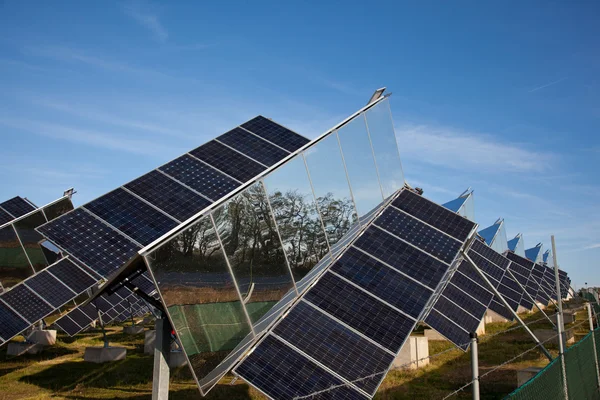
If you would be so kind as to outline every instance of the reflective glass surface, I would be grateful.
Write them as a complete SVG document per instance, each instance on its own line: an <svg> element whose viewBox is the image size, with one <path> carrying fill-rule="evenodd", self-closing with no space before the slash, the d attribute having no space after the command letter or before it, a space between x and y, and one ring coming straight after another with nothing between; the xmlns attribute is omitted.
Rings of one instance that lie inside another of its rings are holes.
<svg viewBox="0 0 600 400"><path fill-rule="evenodd" d="M363 216L383 201L383 195L379 181L370 141L365 122L365 117L361 115L348 123L338 130L338 134L356 206L359 217Z"/></svg>
<svg viewBox="0 0 600 400"><path fill-rule="evenodd" d="M265 178L264 182L268 192L270 204L276 219L277 225L292 272L297 282L301 279L326 255L329 250L321 221L315 205L314 197L307 174L305 165L302 157L298 156L273 172Z"/></svg>
<svg viewBox="0 0 600 400"><path fill-rule="evenodd" d="M0 281L6 290L34 273L34 271L29 263L22 247L12 226L8 225L0 230Z"/></svg>
<svg viewBox="0 0 600 400"><path fill-rule="evenodd" d="M49 222L50 221L74 209L72 202L70 198L66 198L44 208L44 213Z"/></svg>
<svg viewBox="0 0 600 400"><path fill-rule="evenodd" d="M39 271L49 265L49 263L45 256L43 251L38 243L44 239L35 229L36 228L47 222L42 212L38 211L18 221L13 224L18 235L31 263L35 270Z"/></svg>
<svg viewBox="0 0 600 400"><path fill-rule="evenodd" d="M232 277L230 273L213 225L209 217L205 217L146 257L149 266L155 278L171 320L190 362L196 377L200 380L222 361L251 330Z"/></svg>
<svg viewBox="0 0 600 400"><path fill-rule="evenodd" d="M293 287L292 278L286 262L283 249L276 230L273 216L270 212L265 191L260 182L250 187L239 195L230 200L214 212L215 223L238 286L252 322L255 323L278 301Z"/></svg>
<svg viewBox="0 0 600 400"><path fill-rule="evenodd" d="M393 125L389 105L389 100L383 100L366 112L367 123L371 140L373 146L380 179L384 194L386 198L404 185L404 178Z"/></svg>
<svg viewBox="0 0 600 400"><path fill-rule="evenodd" d="M338 141L336 134L331 134L309 149L304 153L317 200L317 204L323 220L330 246L338 242L357 220L357 215L351 195Z"/></svg>

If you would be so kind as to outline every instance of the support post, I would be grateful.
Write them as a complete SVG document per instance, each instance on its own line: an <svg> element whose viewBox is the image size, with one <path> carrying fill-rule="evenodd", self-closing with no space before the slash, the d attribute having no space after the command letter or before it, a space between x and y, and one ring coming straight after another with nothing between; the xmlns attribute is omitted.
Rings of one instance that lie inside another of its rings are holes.
<svg viewBox="0 0 600 400"><path fill-rule="evenodd" d="M556 328L556 326L554 323L548 316L541 308L537 303L516 278L512 273L510 270L510 265L506 270L523 291L529 298L538 309L551 324Z"/></svg>
<svg viewBox="0 0 600 400"><path fill-rule="evenodd" d="M464 251L461 250L461 254L463 257L484 281L492 291L502 303L512 314L534 341L540 349L545 356L551 361L553 360L553 357L540 341L533 333L529 328L513 309L499 292L495 286L491 283L487 277Z"/></svg>
<svg viewBox="0 0 600 400"><path fill-rule="evenodd" d="M588 316L589 322L589 326L592 339L594 355L594 358L596 370L597 384L597 388L600 388L600 369L598 361L597 352L597 344L596 344L594 328L592 314L592 307L590 303L588 301L587 306Z"/></svg>
<svg viewBox="0 0 600 400"><path fill-rule="evenodd" d="M164 313L161 317L156 319L155 326L155 341L154 358L153 375L152 400L168 400L169 394L169 386L170 372L168 362L168 358L170 354L170 341L171 327L169 322Z"/></svg>
<svg viewBox="0 0 600 400"><path fill-rule="evenodd" d="M478 338L476 332L470 333L471 343L470 347L471 353L471 359L472 381L472 400L480 400L479 381L478 351Z"/></svg>
<svg viewBox="0 0 600 400"><path fill-rule="evenodd" d="M551 238L552 249L554 266L555 278L555 283L556 287L558 308L557 323L557 328L559 336L559 348L562 355L566 342L566 336L564 331L564 327L563 320L564 322L563 314L562 299L560 287L560 283L556 251L555 240L554 235L552 235Z"/></svg>
<svg viewBox="0 0 600 400"><path fill-rule="evenodd" d="M98 319L100 326L101 327L103 336L104 348L108 348L109 346L109 342L107 338L105 327L103 322L101 313L95 302L94 301L94 305L97 311Z"/></svg>

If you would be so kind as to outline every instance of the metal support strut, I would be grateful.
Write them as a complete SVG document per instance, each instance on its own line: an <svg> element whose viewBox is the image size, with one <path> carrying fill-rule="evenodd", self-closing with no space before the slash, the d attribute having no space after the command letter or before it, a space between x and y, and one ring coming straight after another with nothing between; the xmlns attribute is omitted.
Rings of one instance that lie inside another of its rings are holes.
<svg viewBox="0 0 600 400"><path fill-rule="evenodd" d="M598 362L597 351L597 344L596 344L594 328L592 314L592 305L588 301L587 307L589 323L589 327L591 335L594 353L594 358L596 370L597 384L597 388L600 388L600 370Z"/></svg>
<svg viewBox="0 0 600 400"><path fill-rule="evenodd" d="M556 325L554 323L548 316L541 308L533 298L511 272L510 267L506 269L506 270L521 289L529 298L532 302L544 316L556 329Z"/></svg>
<svg viewBox="0 0 600 400"><path fill-rule="evenodd" d="M531 337L540 349L545 356L551 361L553 360L553 357L540 341L512 308L504 298L498 291L495 286L491 283L487 277L479 268L467 254L461 249L461 254L463 257L485 282L496 296L502 303L513 315Z"/></svg>
<svg viewBox="0 0 600 400"><path fill-rule="evenodd" d="M479 377L478 354L478 338L476 332L470 333L471 342L470 346L471 354L471 360L472 382L472 400L480 400L479 381Z"/></svg>
<svg viewBox="0 0 600 400"><path fill-rule="evenodd" d="M171 330L171 326L169 321L163 312L162 318L156 318L155 327L155 341L154 358L153 375L152 400L168 400L169 394L169 386L170 372L168 363L170 354Z"/></svg>

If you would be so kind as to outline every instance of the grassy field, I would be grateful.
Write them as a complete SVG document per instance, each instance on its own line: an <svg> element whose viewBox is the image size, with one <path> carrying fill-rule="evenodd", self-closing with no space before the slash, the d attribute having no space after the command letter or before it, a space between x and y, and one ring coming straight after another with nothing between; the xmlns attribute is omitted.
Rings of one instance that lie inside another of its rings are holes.
<svg viewBox="0 0 600 400"><path fill-rule="evenodd" d="M133 336L123 335L119 326L108 327L108 336L111 344L123 346L128 349L127 359L118 362L105 364L91 364L83 361L83 353L86 346L102 346L102 335L100 331L91 331L72 338L59 334L58 343L40 354L7 358L5 346L0 351L0 400L29 399L123 399L138 400L151 398L152 376L152 356L143 354L143 334ZM441 399L471 380L470 354L457 350L452 350L431 359L430 365L415 371L390 371L376 395L376 399ZM515 324L508 323L492 323L486 325L487 337L482 335L479 350L480 374L484 373L532 347L533 343L522 329L516 330L490 337L494 333L506 330ZM516 370L532 366L543 366L547 364L546 358L536 349L483 378L480 386L482 399L497 399L502 398L516 388ZM231 378L227 377L209 394L208 399L264 399L261 395L240 380L230 385ZM200 399L198 389L193 382L188 369L184 367L171 372L170 398L175 399ZM449 342L429 341L430 356L452 347ZM587 333L588 324L582 324L576 331L576 341ZM471 399L470 386L452 398ZM539 312L525 316L526 321L534 321L542 317ZM547 321L533 324L532 329L552 327ZM556 346L548 345L549 349L556 355ZM585 312L578 312L578 318L585 319Z"/></svg>

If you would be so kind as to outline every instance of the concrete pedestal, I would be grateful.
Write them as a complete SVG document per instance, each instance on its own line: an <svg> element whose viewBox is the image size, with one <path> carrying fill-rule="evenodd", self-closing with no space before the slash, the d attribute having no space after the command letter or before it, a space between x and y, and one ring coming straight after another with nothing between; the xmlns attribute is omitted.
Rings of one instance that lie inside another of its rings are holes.
<svg viewBox="0 0 600 400"><path fill-rule="evenodd" d="M543 369L540 367L531 367L523 369L517 371L517 383L518 387L522 386L524 384L540 372Z"/></svg>
<svg viewBox="0 0 600 400"><path fill-rule="evenodd" d="M85 349L84 357L84 361L96 363L102 363L116 361L125 359L127 351L127 348L117 347L89 347Z"/></svg>
<svg viewBox="0 0 600 400"><path fill-rule="evenodd" d="M399 354L394 361L392 365L392 369L416 369L425 366L429 364L429 359L425 357L429 357L428 337L422 336L410 336L403 346ZM437 332L430 329L428 330L437 333ZM420 360L420 359L425 358L427 359Z"/></svg>
<svg viewBox="0 0 600 400"><path fill-rule="evenodd" d="M27 341L33 343L41 345L45 345L47 346L56 344L56 338L57 330L35 330L27 337Z"/></svg>
<svg viewBox="0 0 600 400"><path fill-rule="evenodd" d="M487 310L484 320L488 323L499 322L510 322L509 320L505 318L493 311L489 310Z"/></svg>
<svg viewBox="0 0 600 400"><path fill-rule="evenodd" d="M541 310L545 310L547 307L547 305L542 304L544 303L536 302L536 304Z"/></svg>
<svg viewBox="0 0 600 400"><path fill-rule="evenodd" d="M478 336L482 336L485 335L486 330L485 329L486 322L485 321L485 317L480 323L476 331L476 332Z"/></svg>
<svg viewBox="0 0 600 400"><path fill-rule="evenodd" d="M155 343L156 339L156 331L154 330L147 330L146 332L145 330L144 349L144 353L147 354L153 354L154 352Z"/></svg>
<svg viewBox="0 0 600 400"><path fill-rule="evenodd" d="M564 324L567 324L574 323L576 319L576 312L574 311L564 311L563 310ZM557 322L556 319L556 314L553 314L549 316L551 320L555 323Z"/></svg>
<svg viewBox="0 0 600 400"><path fill-rule="evenodd" d="M174 351L170 352L169 357L168 364L171 369L184 366L187 364L187 360L183 351Z"/></svg>
<svg viewBox="0 0 600 400"><path fill-rule="evenodd" d="M7 349L7 356L19 356L25 354L37 354L42 351L44 346L40 344L29 343L23 342L9 342Z"/></svg>
<svg viewBox="0 0 600 400"><path fill-rule="evenodd" d="M557 331L550 329L537 329L533 331L534 335L542 342L549 341L546 343L558 344L558 340ZM575 339L573 329L565 330L566 343L571 344L575 342Z"/></svg>
<svg viewBox="0 0 600 400"><path fill-rule="evenodd" d="M524 313L528 313L528 314L532 312L532 311L524 307L519 305L517 311L518 314Z"/></svg>
<svg viewBox="0 0 600 400"><path fill-rule="evenodd" d="M123 333L128 334L140 334L144 332L144 328L145 327L136 325L134 326L127 326L123 327Z"/></svg>
<svg viewBox="0 0 600 400"><path fill-rule="evenodd" d="M424 332L424 337L432 341L447 341L447 339L442 335L435 330L433 329L425 329Z"/></svg>

